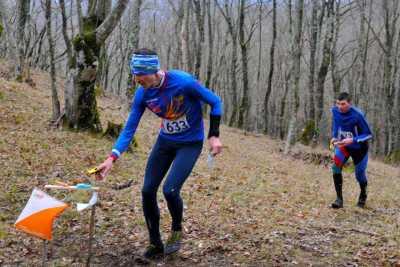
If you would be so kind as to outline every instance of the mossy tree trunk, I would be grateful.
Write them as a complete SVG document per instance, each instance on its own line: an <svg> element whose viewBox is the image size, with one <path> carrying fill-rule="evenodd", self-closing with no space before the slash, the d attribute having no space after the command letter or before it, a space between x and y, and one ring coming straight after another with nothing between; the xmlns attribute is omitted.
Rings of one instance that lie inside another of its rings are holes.
<svg viewBox="0 0 400 267"><path fill-rule="evenodd" d="M72 39L72 57L68 65L68 75L65 90L65 112L66 118L65 122L68 127L79 130L88 130L99 133L102 129L97 108L95 89L95 85L100 48L117 24L127 6L128 0L119 0L111 13L103 21L100 14L91 12L90 11L88 16L82 18L81 32ZM101 1L97 1L98 6L102 4Z"/></svg>

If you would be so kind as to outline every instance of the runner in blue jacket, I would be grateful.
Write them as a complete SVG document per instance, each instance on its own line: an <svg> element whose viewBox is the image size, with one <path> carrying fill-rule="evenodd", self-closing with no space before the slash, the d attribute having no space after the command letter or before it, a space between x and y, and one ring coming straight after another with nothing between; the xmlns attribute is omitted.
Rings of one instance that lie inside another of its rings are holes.
<svg viewBox="0 0 400 267"><path fill-rule="evenodd" d="M144 253L145 257L152 258L164 254L168 254L179 251L182 237L182 226L183 204L180 194L180 190L191 172L202 150L204 135L202 112L202 104L205 103L211 106L210 117L210 126L208 137L211 152L214 156L220 153L222 149L222 145L219 139L219 126L222 113L222 104L220 98L202 85L190 74L177 70L164 71L160 69L159 59L156 53L148 49L141 49L133 53L130 67L136 82L141 85L136 91L130 114L124 129L117 140L108 159L98 167L102 171L96 176L100 179L104 178L111 168L114 161L118 159L127 148L133 138L140 120L146 108L162 118L161 128L156 142L152 150L147 163L142 191L143 210L149 234L150 244ZM169 169L169 171L163 186L163 191L172 219L172 225L171 234L164 248L159 229L160 216L156 198L158 187Z"/></svg>
<svg viewBox="0 0 400 267"><path fill-rule="evenodd" d="M343 208L342 183L343 183L342 170L343 165L345 164L349 157L352 157L355 167L355 175L361 190L357 205L360 207L364 207L367 199L367 187L368 183L366 175L366 170L368 162L368 141L373 137L367 121L363 113L358 109L352 106L351 101L351 96L347 93L343 92L337 97L336 106L332 108L332 137L331 142L334 146L334 163L332 167L334 184L337 195L336 201L332 204L332 208Z"/></svg>

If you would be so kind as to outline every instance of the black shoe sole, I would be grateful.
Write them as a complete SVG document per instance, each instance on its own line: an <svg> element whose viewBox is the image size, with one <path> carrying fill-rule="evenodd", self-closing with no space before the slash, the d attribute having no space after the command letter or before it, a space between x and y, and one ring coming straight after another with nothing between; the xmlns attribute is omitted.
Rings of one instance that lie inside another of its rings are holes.
<svg viewBox="0 0 400 267"><path fill-rule="evenodd" d="M150 255L146 255L146 253L147 251L142 254L143 258L148 259L158 259L163 257L164 255L164 249L158 249L158 250L154 252Z"/></svg>
<svg viewBox="0 0 400 267"><path fill-rule="evenodd" d="M155 260L160 259L164 257L164 253L162 252L163 253L158 253L154 255L149 256L143 255L142 254L143 258L144 258L148 260Z"/></svg>

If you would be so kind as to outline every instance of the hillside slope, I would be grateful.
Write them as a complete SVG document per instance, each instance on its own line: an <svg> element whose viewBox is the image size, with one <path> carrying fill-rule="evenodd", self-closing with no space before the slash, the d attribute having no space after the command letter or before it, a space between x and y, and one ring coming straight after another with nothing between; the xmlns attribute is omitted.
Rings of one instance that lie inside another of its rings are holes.
<svg viewBox="0 0 400 267"><path fill-rule="evenodd" d="M177 256L150 263L141 259L140 254L147 241L147 234L142 213L140 192L146 159L158 132L159 120L147 112L140 124L137 135L139 146L133 153L128 153L117 163L106 181L98 184L105 186L134 179L133 187L121 191L105 190L100 192L101 205L97 210L95 253L92 261L99 266L128 266L146 264L161 266L220 266L224 265L243 266L310 266L363 266L400 265L400 183L400 169L374 161L369 166L368 173L370 181L369 198L366 209L358 209L355 205L358 194L358 187L353 174L345 174L344 190L345 208L336 212L328 207L335 196L329 167L312 164L300 159L284 155L279 151L283 144L265 137L245 133L223 126L221 138L226 147L222 155L218 157L213 170L207 168L206 146L191 176L185 185L182 193L185 203L184 227L185 241L182 252ZM85 170L101 162L108 154L114 141L86 133L79 133L48 127L51 114L51 99L48 75L34 71L35 88L0 78L0 185L3 189L0 193L0 266L31 266L40 264L41 254L41 241L13 229L13 224L29 197L33 187L43 188L44 184L56 181L73 182L82 181ZM69 209L56 220L51 262L56 266L80 266L85 260L88 212L78 213L73 209ZM123 122L127 115L127 111L117 98L103 97L98 100L104 128L108 121ZM165 201L159 193L162 229L165 237L169 230L170 220ZM61 193L49 192L57 197L78 200L87 199L86 195L74 193L71 197Z"/></svg>

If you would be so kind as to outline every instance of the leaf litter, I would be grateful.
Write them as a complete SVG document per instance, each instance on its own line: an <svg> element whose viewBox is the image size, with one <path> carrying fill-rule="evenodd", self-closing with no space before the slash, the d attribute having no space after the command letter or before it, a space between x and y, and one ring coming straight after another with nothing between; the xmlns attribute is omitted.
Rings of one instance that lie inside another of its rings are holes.
<svg viewBox="0 0 400 267"><path fill-rule="evenodd" d="M359 189L352 173L344 173L345 210L334 211L328 207L335 196L326 151L297 146L288 158L281 153L282 143L264 136L222 126L222 141L225 147L223 154L216 158L212 171L207 167L207 145L182 191L184 202L184 245L180 254L157 261L147 261L140 256L147 243L147 232L141 209L141 187L146 159L158 132L159 119L146 113L137 132L139 147L124 156L114 167L106 182L98 183L105 186L125 184L132 180L131 187L121 190L105 190L100 192L100 203L96 213L96 225L93 266L134 266L138 265L161 266L333 266L400 266L400 204L399 185L400 169L372 160L368 170L370 184L367 208L362 210L355 206ZM28 199L32 189L54 181L73 183L85 181L85 170L103 161L114 142L100 136L50 128L51 101L48 75L34 70L35 88L0 78L0 185L3 189L0 196L0 266L31 266L41 264L41 241L15 230L12 225ZM56 220L49 262L55 266L82 266L86 259L89 214L68 210ZM127 104L119 98L108 96L98 98L103 126L108 121L123 123L128 113ZM165 239L170 229L170 219L165 201L159 193L159 203L161 214L161 230ZM68 196L64 193L51 193L60 199L85 200L89 196ZM62 80L58 81L61 96Z"/></svg>

